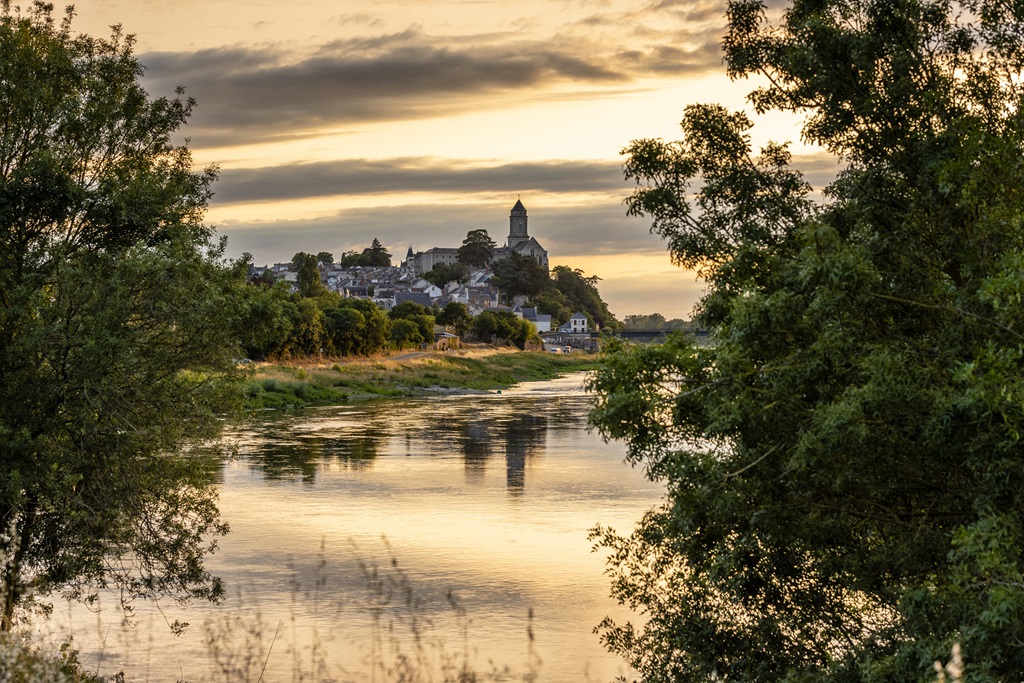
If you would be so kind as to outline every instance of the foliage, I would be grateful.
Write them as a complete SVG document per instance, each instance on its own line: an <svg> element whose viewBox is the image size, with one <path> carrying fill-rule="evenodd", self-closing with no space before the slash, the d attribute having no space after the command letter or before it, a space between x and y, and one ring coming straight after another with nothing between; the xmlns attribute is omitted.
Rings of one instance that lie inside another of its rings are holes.
<svg viewBox="0 0 1024 683"><path fill-rule="evenodd" d="M334 263L334 257L332 253L324 251L319 251L316 256L317 263L322 264L328 266L332 266Z"/></svg>
<svg viewBox="0 0 1024 683"><path fill-rule="evenodd" d="M391 329L391 340L396 349L403 349L409 347L417 347L425 341L421 328L416 320L402 318L392 322Z"/></svg>
<svg viewBox="0 0 1024 683"><path fill-rule="evenodd" d="M295 358L321 355L369 355L385 349L390 338L390 318L370 300L344 299L324 288L313 298L288 293L287 283L281 282L272 287L245 286L240 297L238 336L247 357L259 360Z"/></svg>
<svg viewBox="0 0 1024 683"><path fill-rule="evenodd" d="M547 270L531 257L521 255L513 252L506 257L493 262L492 268L497 286L501 288L509 299L518 295L534 296L538 295L551 285Z"/></svg>
<svg viewBox="0 0 1024 683"><path fill-rule="evenodd" d="M367 265L361 253L354 251L347 251L342 254L341 260L337 263L343 268L349 268L358 266Z"/></svg>
<svg viewBox="0 0 1024 683"><path fill-rule="evenodd" d="M331 352L342 355L370 355L382 351L387 345L391 332L391 322L388 316L371 301L358 299L342 299L337 307L326 309L327 323Z"/></svg>
<svg viewBox="0 0 1024 683"><path fill-rule="evenodd" d="M391 266L391 255L376 237L374 238L370 247L364 249L361 255L363 258L360 264L373 267L387 267Z"/></svg>
<svg viewBox="0 0 1024 683"><path fill-rule="evenodd" d="M617 329L620 325L608 308L598 291L597 284L601 279L596 276L586 276L580 269L573 269L566 266L557 266L551 270L554 277L548 279L542 292L530 298L540 313L551 315L555 325L565 324L576 312L583 312L587 317L592 329L595 322L603 328Z"/></svg>
<svg viewBox="0 0 1024 683"><path fill-rule="evenodd" d="M454 281L462 283L466 282L469 276L469 271L466 266L459 262L454 263L450 266L440 262L435 264L431 270L423 274L423 278L429 282L439 287L443 287L448 283Z"/></svg>
<svg viewBox="0 0 1024 683"><path fill-rule="evenodd" d="M116 29L108 40L73 34L68 20L57 25L48 6L40 3L24 13L5 4L0 15L0 109L4 123L0 144L0 408L0 595L3 603L0 631L12 628L16 612L34 594L86 599L99 589L117 590L126 609L134 598L217 599L222 588L205 570L202 558L223 531L206 463L179 453L215 435L235 392L237 273L221 266L221 250L202 221L215 172L193 173L189 151L169 141L190 114L194 103L181 97L150 100L137 82L143 70L132 54L132 42Z"/></svg>
<svg viewBox="0 0 1024 683"><path fill-rule="evenodd" d="M281 355L293 330L293 322L298 314L289 291L288 283L282 280L266 287L260 283L252 283L242 288L238 313L239 319L238 328L236 333L246 357L260 360Z"/></svg>
<svg viewBox="0 0 1024 683"><path fill-rule="evenodd" d="M1001 3L795 1L774 24L756 0L732 0L724 48L732 76L767 75L751 99L758 110L783 109L806 114L803 137L845 160L847 167L826 191L827 203L816 210L784 147L770 143L757 155L750 149L748 117L711 105L687 107L681 142L640 140L627 147L626 174L639 185L628 203L631 214L650 216L677 263L700 270L708 282L698 321L715 331L715 346L697 348L680 336L662 347L618 348L592 382L599 401L592 419L605 435L629 441L629 459L669 486L666 505L649 513L630 537L600 528L595 537L610 550L615 596L650 617L642 627L606 621L601 628L607 646L627 657L645 681L924 681L928 666L960 641L965 653L964 681L1017 681L1024 670L1024 455L1019 437L1024 429L1024 336L1024 214L1020 67L1024 62L1021 8Z"/></svg>
<svg viewBox="0 0 1024 683"><path fill-rule="evenodd" d="M104 683L110 679L85 673L78 660L78 652L70 647L70 643L62 644L58 651L54 652L30 641L24 634L15 632L0 634L0 679L6 683Z"/></svg>
<svg viewBox="0 0 1024 683"><path fill-rule="evenodd" d="M477 338L486 342L492 342L496 340L503 340L513 343L520 349L524 349L527 342L538 339L537 330L531 322L517 317L509 311L495 311L485 310L475 317L472 329Z"/></svg>
<svg viewBox="0 0 1024 683"><path fill-rule="evenodd" d="M483 269L488 265L493 257L496 244L485 229L470 230L462 244L458 249L457 262L471 269Z"/></svg>
<svg viewBox="0 0 1024 683"><path fill-rule="evenodd" d="M652 314L639 314L627 315L623 320L623 328L627 330L679 330L690 329L693 325L688 321L681 319L666 319L661 313L654 313Z"/></svg>
<svg viewBox="0 0 1024 683"><path fill-rule="evenodd" d="M464 336L473 324L473 318L469 313L465 304L453 301L448 303L445 307L436 317L437 324L453 329L457 335Z"/></svg>
<svg viewBox="0 0 1024 683"><path fill-rule="evenodd" d="M591 328L595 322L602 328L619 328L620 324L608 309L605 301L601 298L597 288L597 283L601 279L595 275L587 277L580 269L572 269L567 266L557 266L552 269L552 279L557 290L562 293L572 310L582 312L590 318Z"/></svg>
<svg viewBox="0 0 1024 683"><path fill-rule="evenodd" d="M386 267L391 266L391 255L377 238L374 238L370 246L362 250L362 252L351 251L347 251L343 253L338 265L343 268L360 267ZM320 256L331 255L327 252L320 252Z"/></svg>
<svg viewBox="0 0 1024 683"><path fill-rule="evenodd" d="M531 298L531 304L536 307L538 312L552 316L552 321L553 329L567 322L576 311L572 309L569 301L560 291L553 287L550 287L539 295Z"/></svg>
<svg viewBox="0 0 1024 683"><path fill-rule="evenodd" d="M433 309L410 300L406 300L399 303L392 307L388 313L391 320L408 317L414 315L433 315Z"/></svg>
<svg viewBox="0 0 1024 683"><path fill-rule="evenodd" d="M321 279L318 257L310 253L298 252L291 261L297 272L296 283L299 296L306 298L314 298L327 290Z"/></svg>

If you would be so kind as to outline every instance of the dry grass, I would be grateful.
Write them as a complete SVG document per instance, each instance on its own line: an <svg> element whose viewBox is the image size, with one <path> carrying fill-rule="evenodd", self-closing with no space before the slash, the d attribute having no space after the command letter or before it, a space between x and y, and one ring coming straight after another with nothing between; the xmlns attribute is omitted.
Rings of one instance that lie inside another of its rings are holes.
<svg viewBox="0 0 1024 683"><path fill-rule="evenodd" d="M433 392L453 393L495 391L521 382L552 379L567 373L591 369L596 366L596 356L585 354L560 355L483 347L475 347L456 351L398 352L386 356L295 361L286 363L265 363L256 365L248 385L248 395L258 407L273 408L336 404L354 400L427 394Z"/></svg>

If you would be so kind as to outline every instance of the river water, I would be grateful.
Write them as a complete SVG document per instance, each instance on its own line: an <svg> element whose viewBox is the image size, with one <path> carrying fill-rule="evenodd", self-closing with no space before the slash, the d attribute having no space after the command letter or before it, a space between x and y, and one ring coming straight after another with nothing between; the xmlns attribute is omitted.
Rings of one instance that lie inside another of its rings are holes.
<svg viewBox="0 0 1024 683"><path fill-rule="evenodd" d="M629 670L605 650L591 630L607 615L620 619L631 616L610 599L603 554L593 552L586 531L599 523L627 532L664 491L624 463L622 444L607 444L586 426L587 400L580 375L484 395L452 395L269 414L228 435L238 454L221 466L220 507L232 529L208 564L225 582L228 598L220 605L141 607L131 627L124 627L111 598L97 614L59 606L50 627L55 638L72 631L84 665L107 675L124 669L129 681L263 680L268 681L396 681L402 668L420 673L423 680L443 681L445 669L462 666L501 680L607 681ZM166 623L177 619L191 623L182 636L171 636Z"/></svg>

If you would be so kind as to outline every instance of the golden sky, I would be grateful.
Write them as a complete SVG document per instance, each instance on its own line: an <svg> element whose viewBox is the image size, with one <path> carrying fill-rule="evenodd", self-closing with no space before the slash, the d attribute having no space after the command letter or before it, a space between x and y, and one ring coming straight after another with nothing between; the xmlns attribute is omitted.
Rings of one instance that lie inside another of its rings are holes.
<svg viewBox="0 0 1024 683"><path fill-rule="evenodd" d="M179 84L199 103L186 132L198 165L217 164L221 171L207 219L228 237L229 257L251 251L257 264L288 261L296 251L340 253L365 248L375 236L399 259L409 247L459 246L469 230L484 228L503 245L511 207L519 197L529 211L529 231L550 253L552 265L566 264L602 278L599 289L615 315L659 312L668 317L688 317L703 287L693 274L672 267L661 240L649 234L647 221L626 217L623 202L631 187L622 178L620 150L634 138L675 138L685 104L716 101L735 109L744 108L749 82L730 83L725 76L718 44L724 27L724 0L499 0L380 0L372 4L347 0L82 0L76 4L76 30L104 36L115 23L137 37L136 52L147 71L144 83L152 96L170 95ZM792 120L767 116L753 136L755 144L770 138L800 142Z"/></svg>

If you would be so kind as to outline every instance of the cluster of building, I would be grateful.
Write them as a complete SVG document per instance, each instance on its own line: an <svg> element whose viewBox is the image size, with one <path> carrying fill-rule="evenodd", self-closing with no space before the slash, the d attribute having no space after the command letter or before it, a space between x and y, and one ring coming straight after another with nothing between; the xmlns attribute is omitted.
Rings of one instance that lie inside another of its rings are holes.
<svg viewBox="0 0 1024 683"><path fill-rule="evenodd" d="M459 302L466 306L470 314L475 316L486 310L506 310L533 323L539 333L588 334L586 316L579 312L558 330L553 330L551 316L539 313L533 308L523 306L524 301L515 302L512 307L501 305L499 288L494 284L490 271L486 269L473 272L465 283L451 282L441 288L421 277L440 263L451 266L457 262L458 247L435 247L416 253L411 247L400 266L374 267L359 266L346 268L321 263L321 279L327 288L347 298L371 299L382 309L388 310L406 301L443 307L450 302ZM510 227L505 246L495 247L492 261L505 258L514 253L532 258L545 268L549 266L548 253L536 239L528 234L528 211L518 199L509 216ZM269 271L275 278L295 283L297 275L291 263L279 263L272 266L253 267L253 276Z"/></svg>

